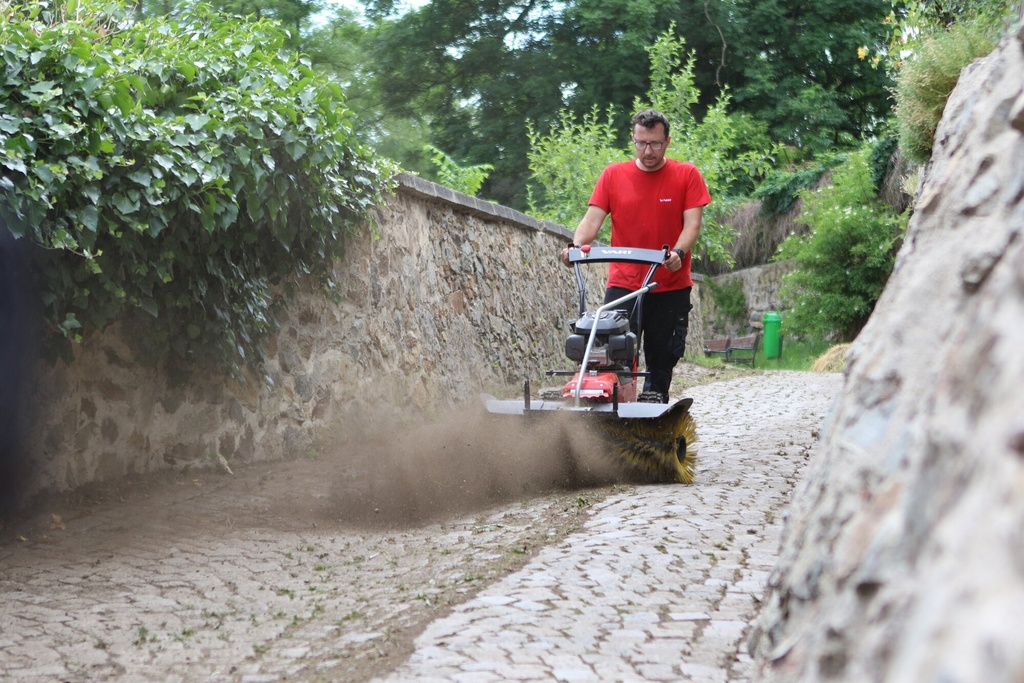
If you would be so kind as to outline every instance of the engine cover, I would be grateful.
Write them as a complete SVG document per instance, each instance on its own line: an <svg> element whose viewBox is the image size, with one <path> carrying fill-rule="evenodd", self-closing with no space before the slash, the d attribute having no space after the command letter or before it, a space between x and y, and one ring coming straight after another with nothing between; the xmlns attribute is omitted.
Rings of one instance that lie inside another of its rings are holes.
<svg viewBox="0 0 1024 683"><path fill-rule="evenodd" d="M588 336L596 323L598 335L608 335L623 334L629 331L629 320L627 314L620 310L603 311L597 319L594 311L585 312L576 322L574 326L575 333Z"/></svg>

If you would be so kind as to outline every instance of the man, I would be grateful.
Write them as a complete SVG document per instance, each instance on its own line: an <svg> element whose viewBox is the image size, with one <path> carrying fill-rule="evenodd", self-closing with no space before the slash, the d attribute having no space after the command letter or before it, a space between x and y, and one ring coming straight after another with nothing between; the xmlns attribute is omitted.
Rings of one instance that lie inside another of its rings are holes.
<svg viewBox="0 0 1024 683"><path fill-rule="evenodd" d="M688 314L691 308L691 251L699 236L704 208L711 200L704 178L693 164L667 159L665 154L671 142L668 119L659 112L649 109L638 112L633 118L633 141L637 157L631 161L611 164L602 173L589 200L589 209L574 232L574 244L582 246L595 241L606 216L611 216L611 246L657 249L669 244L669 256L655 274L656 290L643 298L642 329L636 330L635 316L631 317L634 329L641 339L648 373L640 400L667 403L674 366L683 355L688 328ZM640 288L647 266L641 264L612 263L609 270L605 304ZM564 265L569 265L567 247L561 255Z"/></svg>

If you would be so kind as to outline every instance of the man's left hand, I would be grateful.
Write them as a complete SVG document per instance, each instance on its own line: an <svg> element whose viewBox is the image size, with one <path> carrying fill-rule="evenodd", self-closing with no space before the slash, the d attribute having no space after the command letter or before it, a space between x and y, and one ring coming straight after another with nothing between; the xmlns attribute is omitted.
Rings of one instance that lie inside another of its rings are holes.
<svg viewBox="0 0 1024 683"><path fill-rule="evenodd" d="M682 257L675 250L669 252L668 258L664 261L664 265L669 271L674 272L679 271L682 267Z"/></svg>

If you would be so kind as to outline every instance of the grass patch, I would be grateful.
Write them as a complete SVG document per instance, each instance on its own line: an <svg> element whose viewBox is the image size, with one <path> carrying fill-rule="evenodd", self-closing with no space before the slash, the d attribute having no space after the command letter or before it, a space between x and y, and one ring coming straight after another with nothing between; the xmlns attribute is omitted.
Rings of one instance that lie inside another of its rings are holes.
<svg viewBox="0 0 1024 683"><path fill-rule="evenodd" d="M828 342L819 340L803 341L790 341L783 337L781 357L769 359L765 357L762 339L755 361L755 370L778 370L811 371L815 361L829 350L834 345ZM719 357L706 357L701 354L685 360L705 368L734 368L738 370L750 370L749 364L726 363Z"/></svg>
<svg viewBox="0 0 1024 683"><path fill-rule="evenodd" d="M809 341L790 341L783 338L781 356L777 358L767 359L764 354L763 343L758 351L755 362L756 368L764 370L775 370L780 369L785 370L810 371L816 359L825 353L832 346L829 342L813 340Z"/></svg>

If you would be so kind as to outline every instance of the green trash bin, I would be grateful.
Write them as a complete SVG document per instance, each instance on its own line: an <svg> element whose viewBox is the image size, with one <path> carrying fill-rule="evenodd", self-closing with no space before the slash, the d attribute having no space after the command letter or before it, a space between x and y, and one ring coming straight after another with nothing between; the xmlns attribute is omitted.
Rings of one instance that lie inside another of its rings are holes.
<svg viewBox="0 0 1024 683"><path fill-rule="evenodd" d="M762 321L763 325L764 352L766 359L777 358L781 357L781 336L780 332L782 319L778 313L772 312L768 312L764 314Z"/></svg>

